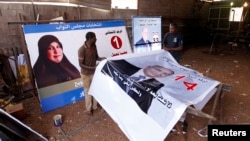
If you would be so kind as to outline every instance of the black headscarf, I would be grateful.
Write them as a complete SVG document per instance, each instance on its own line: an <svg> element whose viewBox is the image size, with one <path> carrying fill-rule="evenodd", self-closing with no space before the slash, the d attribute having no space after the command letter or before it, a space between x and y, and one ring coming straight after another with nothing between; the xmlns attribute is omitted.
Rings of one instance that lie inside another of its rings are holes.
<svg viewBox="0 0 250 141"><path fill-rule="evenodd" d="M47 52L49 45L53 42L57 42L60 46L62 49L63 47L61 43L58 39L58 38L52 35L44 35L39 39L38 44L39 55L37 60L33 68L36 80L38 87L39 88L52 85L55 84L71 80L78 78L80 78L80 73L77 69L67 58L63 52L63 58L61 62L60 63L56 63L49 60L47 56Z"/></svg>

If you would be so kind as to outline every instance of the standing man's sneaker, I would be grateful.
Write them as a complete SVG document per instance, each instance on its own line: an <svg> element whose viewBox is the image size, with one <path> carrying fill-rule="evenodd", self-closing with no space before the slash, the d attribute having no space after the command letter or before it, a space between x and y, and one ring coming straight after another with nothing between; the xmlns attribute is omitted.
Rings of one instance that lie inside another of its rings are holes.
<svg viewBox="0 0 250 141"><path fill-rule="evenodd" d="M184 120L182 126L182 133L185 134L187 133L188 124L186 120Z"/></svg>
<svg viewBox="0 0 250 141"><path fill-rule="evenodd" d="M92 110L90 111L86 111L87 115L92 116L93 115L93 111Z"/></svg>

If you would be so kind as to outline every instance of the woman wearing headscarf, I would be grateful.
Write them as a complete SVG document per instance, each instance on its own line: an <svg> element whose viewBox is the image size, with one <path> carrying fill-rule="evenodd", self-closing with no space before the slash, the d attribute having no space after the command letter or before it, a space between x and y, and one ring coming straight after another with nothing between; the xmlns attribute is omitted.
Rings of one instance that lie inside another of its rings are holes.
<svg viewBox="0 0 250 141"><path fill-rule="evenodd" d="M61 43L58 39L58 38L52 35L44 35L39 39L38 43L39 55L37 60L33 68L38 88L40 88L67 81L79 78L81 77L80 74L79 70L69 61L63 52L63 47Z"/></svg>

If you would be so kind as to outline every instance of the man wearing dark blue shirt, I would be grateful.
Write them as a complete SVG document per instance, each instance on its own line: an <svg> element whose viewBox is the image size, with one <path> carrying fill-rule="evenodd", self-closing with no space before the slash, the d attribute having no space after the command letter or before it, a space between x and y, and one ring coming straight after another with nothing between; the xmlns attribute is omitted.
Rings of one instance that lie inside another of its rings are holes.
<svg viewBox="0 0 250 141"><path fill-rule="evenodd" d="M181 34L177 32L177 25L175 23L171 23L169 26L169 32L168 32L164 35L163 42L163 49L170 52L171 54L179 64L182 51L183 47L183 39Z"/></svg>

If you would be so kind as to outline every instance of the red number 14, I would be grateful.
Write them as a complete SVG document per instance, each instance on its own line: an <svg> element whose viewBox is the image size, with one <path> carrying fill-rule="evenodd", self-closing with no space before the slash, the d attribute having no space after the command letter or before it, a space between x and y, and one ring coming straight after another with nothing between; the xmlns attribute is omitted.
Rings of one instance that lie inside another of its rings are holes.
<svg viewBox="0 0 250 141"><path fill-rule="evenodd" d="M194 89L197 85L197 83L192 83L184 81L183 80L183 84L186 86L187 90L194 90ZM187 76L185 76L181 75L183 76L178 76L174 79L177 81L182 79L186 77Z"/></svg>

